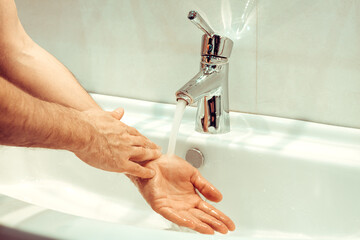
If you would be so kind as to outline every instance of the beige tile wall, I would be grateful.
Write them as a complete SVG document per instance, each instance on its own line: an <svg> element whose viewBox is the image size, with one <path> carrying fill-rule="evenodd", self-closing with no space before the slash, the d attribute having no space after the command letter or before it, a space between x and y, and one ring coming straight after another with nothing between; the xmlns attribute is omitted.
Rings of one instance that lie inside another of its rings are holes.
<svg viewBox="0 0 360 240"><path fill-rule="evenodd" d="M344 126L360 128L360 0L257 0L257 7L251 7L252 0L189 0L185 1L165 0L150 1L142 0L16 0L20 17L26 30L38 43L52 53L70 69L88 91L153 101L175 103L174 92L193 76L198 70L201 32L186 19L187 12L192 9L205 13L211 24L218 31L231 37L235 43L230 63L230 110L291 118ZM243 28L245 16L248 22Z"/></svg>
<svg viewBox="0 0 360 240"><path fill-rule="evenodd" d="M258 8L257 49L257 84L258 88L257 107L258 113L346 126L360 127L360 1L354 0L307 0L295 1L279 0L273 1L259 0Z"/></svg>

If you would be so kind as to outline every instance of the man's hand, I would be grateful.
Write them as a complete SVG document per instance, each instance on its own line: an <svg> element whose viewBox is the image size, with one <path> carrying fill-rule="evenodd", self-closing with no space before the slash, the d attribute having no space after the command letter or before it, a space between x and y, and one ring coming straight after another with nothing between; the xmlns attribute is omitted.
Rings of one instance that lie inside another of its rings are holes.
<svg viewBox="0 0 360 240"><path fill-rule="evenodd" d="M167 219L181 226L185 226L201 233L209 234L213 234L214 230L224 234L229 230L233 231L235 226L231 219L201 198L196 191L197 190L205 197L209 200L216 202L221 201L222 197L221 193L212 185L202 177L198 170L193 167L184 160L174 155L172 156L164 155L156 160L146 163L145 166L156 171L156 175L151 179L144 179L128 176L137 186L142 195L152 208L155 211Z"/></svg>
<svg viewBox="0 0 360 240"><path fill-rule="evenodd" d="M120 108L112 112L105 112L101 110L93 110L83 111L83 118L93 126L93 133L89 146L80 146L79 149L74 151L74 152L81 160L94 167L108 171L127 173L131 175L143 178L150 178L155 175L155 171L151 169L141 166L139 163L146 161L155 159L161 157L161 151L159 147L141 134L134 128L130 127L119 121L123 115L123 110Z"/></svg>

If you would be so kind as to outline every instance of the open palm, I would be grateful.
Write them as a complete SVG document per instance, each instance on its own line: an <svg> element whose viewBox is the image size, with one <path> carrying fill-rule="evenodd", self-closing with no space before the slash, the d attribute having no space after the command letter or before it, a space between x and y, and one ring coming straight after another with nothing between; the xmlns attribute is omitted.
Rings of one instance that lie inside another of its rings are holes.
<svg viewBox="0 0 360 240"><path fill-rule="evenodd" d="M221 193L205 179L201 175L198 170L182 159L174 155L170 156L164 155L158 159L147 163L143 166L156 170L156 175L151 179L143 179L132 176L128 176L136 185L142 195L152 208L155 211L167 219L181 226L190 228L201 233L209 234L213 234L214 230L222 233L226 233L230 230L234 230L235 226L231 219L211 205L203 200L197 193L196 189L205 197L209 200L216 202L221 201L222 197Z"/></svg>

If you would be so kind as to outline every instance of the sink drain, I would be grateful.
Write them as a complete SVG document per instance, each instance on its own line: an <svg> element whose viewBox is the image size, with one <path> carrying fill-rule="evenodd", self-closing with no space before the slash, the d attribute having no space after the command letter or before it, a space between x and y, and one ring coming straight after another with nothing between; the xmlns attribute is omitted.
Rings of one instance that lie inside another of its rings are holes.
<svg viewBox="0 0 360 240"><path fill-rule="evenodd" d="M204 157L202 153L199 149L193 148L192 148L188 150L185 157L186 161L188 161L190 164L196 168L198 168L203 165L204 161Z"/></svg>

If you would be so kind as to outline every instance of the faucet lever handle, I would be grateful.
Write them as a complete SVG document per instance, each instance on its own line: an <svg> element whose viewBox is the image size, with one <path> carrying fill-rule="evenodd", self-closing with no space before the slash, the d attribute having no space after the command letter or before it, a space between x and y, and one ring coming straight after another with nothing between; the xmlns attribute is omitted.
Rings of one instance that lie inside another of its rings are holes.
<svg viewBox="0 0 360 240"><path fill-rule="evenodd" d="M215 33L215 32L209 25L202 17L197 11L190 11L188 15L188 19L193 23L206 34L211 38Z"/></svg>

